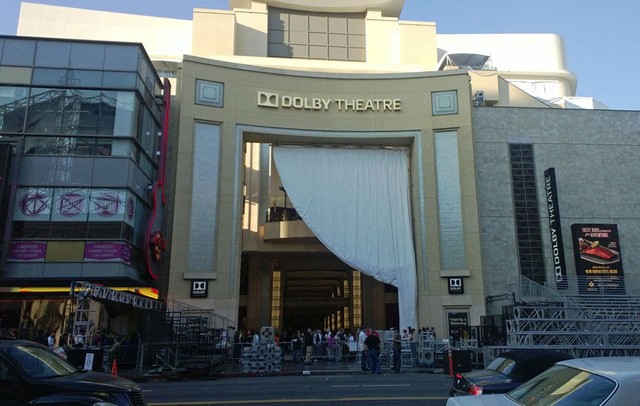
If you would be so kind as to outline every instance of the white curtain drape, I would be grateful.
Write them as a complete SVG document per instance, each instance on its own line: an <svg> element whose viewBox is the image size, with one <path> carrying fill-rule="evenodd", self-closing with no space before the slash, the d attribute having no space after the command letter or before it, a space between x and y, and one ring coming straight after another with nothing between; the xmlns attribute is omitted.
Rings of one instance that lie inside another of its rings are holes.
<svg viewBox="0 0 640 406"><path fill-rule="evenodd" d="M274 146L273 151L274 161L283 185L292 204L306 224L321 242L333 253L348 265L382 282L398 287L400 326L395 327L417 326L416 306L417 302L417 287L415 258L410 211L407 152L400 150ZM376 326L385 329L391 326Z"/></svg>

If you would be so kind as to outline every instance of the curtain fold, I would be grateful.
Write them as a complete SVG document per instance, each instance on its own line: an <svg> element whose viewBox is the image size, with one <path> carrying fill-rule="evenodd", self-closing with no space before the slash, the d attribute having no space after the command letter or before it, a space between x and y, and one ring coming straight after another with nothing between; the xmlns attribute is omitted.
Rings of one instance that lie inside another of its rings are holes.
<svg viewBox="0 0 640 406"><path fill-rule="evenodd" d="M274 146L273 151L274 162L291 203L314 234L330 251L351 267L382 282L398 287L400 322L398 328L417 325L417 282L410 209L407 152L400 150ZM391 326L377 326L382 329Z"/></svg>

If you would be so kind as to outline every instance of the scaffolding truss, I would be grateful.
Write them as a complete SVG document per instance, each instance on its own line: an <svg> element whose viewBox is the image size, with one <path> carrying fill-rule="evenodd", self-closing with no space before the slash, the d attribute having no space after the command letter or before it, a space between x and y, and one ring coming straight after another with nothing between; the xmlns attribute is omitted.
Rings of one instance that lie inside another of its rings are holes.
<svg viewBox="0 0 640 406"><path fill-rule="evenodd" d="M640 298L633 296L608 296L584 297L564 296L554 291L522 277L517 286L512 288L513 301L511 315L506 321L507 345L503 347L490 347L497 351L512 348L550 348L569 352L575 357L625 355L640 355ZM490 349L489 359L493 359L496 354L492 354Z"/></svg>
<svg viewBox="0 0 640 406"><path fill-rule="evenodd" d="M73 334L74 343L87 347L91 344L91 340L96 331L98 320L96 320L96 300L105 300L132 306L138 308L150 310L162 310L164 307L164 302L126 292L118 291L107 287L84 281L73 281L70 287L70 295L76 298L76 309L74 317Z"/></svg>

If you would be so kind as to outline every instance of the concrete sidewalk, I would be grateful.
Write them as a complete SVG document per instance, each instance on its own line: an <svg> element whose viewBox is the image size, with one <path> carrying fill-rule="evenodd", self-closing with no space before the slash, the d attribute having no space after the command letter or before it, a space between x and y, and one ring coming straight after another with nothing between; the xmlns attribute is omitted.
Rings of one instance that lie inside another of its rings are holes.
<svg viewBox="0 0 640 406"><path fill-rule="evenodd" d="M243 371L242 363L238 361L228 361L212 370L205 368L159 368L152 370L131 370L121 371L118 375L136 381L161 380L216 379L220 378L301 375L333 375L356 374L367 374L368 372L361 370L360 363L352 360L346 361L339 361L316 359L312 364L296 363L288 361L280 363L280 371L272 371L250 372ZM443 368L404 367L400 373L416 373L443 374ZM382 366L382 374L393 374L390 368Z"/></svg>

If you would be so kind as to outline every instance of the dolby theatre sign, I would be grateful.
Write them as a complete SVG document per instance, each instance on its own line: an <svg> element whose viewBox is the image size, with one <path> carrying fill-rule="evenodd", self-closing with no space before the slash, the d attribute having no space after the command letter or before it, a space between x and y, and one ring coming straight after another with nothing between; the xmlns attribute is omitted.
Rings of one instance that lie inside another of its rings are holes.
<svg viewBox="0 0 640 406"><path fill-rule="evenodd" d="M262 92L258 92L257 106L261 107L299 110L324 111L336 110L334 111L345 112L351 111L358 112L398 112L402 111L402 99L358 99L322 98L298 96L282 95L276 93Z"/></svg>

